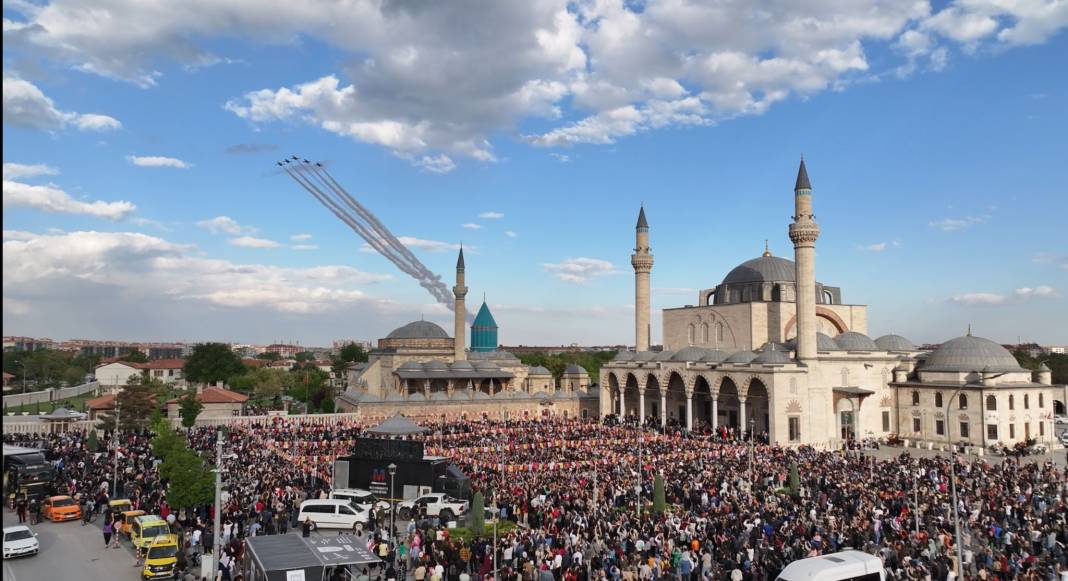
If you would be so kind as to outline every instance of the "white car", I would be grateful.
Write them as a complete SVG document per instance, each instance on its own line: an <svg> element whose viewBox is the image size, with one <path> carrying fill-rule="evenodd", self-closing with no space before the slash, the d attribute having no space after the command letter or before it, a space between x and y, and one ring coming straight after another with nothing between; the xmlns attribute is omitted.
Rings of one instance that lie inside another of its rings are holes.
<svg viewBox="0 0 1068 581"><path fill-rule="evenodd" d="M1060 439L1061 443L1067 447L1068 447L1068 431L1061 433Z"/></svg>
<svg viewBox="0 0 1068 581"><path fill-rule="evenodd" d="M369 519L369 512L355 509L347 500L339 499L328 499L316 500L307 500L301 503L298 518L299 523L303 523L308 518L314 523L316 528L351 529L358 523L367 524Z"/></svg>
<svg viewBox="0 0 1068 581"><path fill-rule="evenodd" d="M330 492L330 498L337 499L348 500L352 506L362 511L369 511L373 506L377 512L384 512L388 513L390 509L390 503L386 501L378 499L375 495L368 491L360 489L335 489Z"/></svg>
<svg viewBox="0 0 1068 581"><path fill-rule="evenodd" d="M7 527L3 529L3 559L28 555L36 555L39 551L39 544L36 533L26 526L22 525Z"/></svg>
<svg viewBox="0 0 1068 581"><path fill-rule="evenodd" d="M468 502L453 498L443 493L430 493L414 499L400 503L398 510L398 516L403 520L409 520L416 517L425 512L426 516L438 516L442 518L449 519L465 514L469 508Z"/></svg>
<svg viewBox="0 0 1068 581"><path fill-rule="evenodd" d="M1057 415L1054 420L1056 425L1068 424L1068 416L1064 415Z"/></svg>

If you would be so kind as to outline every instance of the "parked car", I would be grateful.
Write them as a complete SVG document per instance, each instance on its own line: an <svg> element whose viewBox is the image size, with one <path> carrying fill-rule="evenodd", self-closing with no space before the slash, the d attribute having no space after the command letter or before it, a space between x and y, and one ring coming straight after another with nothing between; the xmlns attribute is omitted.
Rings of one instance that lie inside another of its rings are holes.
<svg viewBox="0 0 1068 581"><path fill-rule="evenodd" d="M1056 416L1055 417L1055 424L1059 425L1068 424L1068 416L1064 415L1058 415Z"/></svg>
<svg viewBox="0 0 1068 581"><path fill-rule="evenodd" d="M141 575L142 580L163 579L171 579L176 577L177 570L178 536L171 534L165 534L152 539L148 546Z"/></svg>
<svg viewBox="0 0 1068 581"><path fill-rule="evenodd" d="M320 500L316 499L304 501L300 506L298 521L301 523L310 518L317 528L352 529L356 523L366 524L369 519L369 512L365 510L359 510L352 506L347 499L326 499Z"/></svg>
<svg viewBox="0 0 1068 581"><path fill-rule="evenodd" d="M409 520L424 514L428 516L436 516L448 520L466 513L469 508L468 502L456 499L443 493L430 493L414 499L400 503L398 507L398 516L404 520Z"/></svg>
<svg viewBox="0 0 1068 581"><path fill-rule="evenodd" d="M43 506L43 517L56 522L60 522L72 520L80 520L82 516L81 507L69 496L53 496L45 499Z"/></svg>
<svg viewBox="0 0 1068 581"><path fill-rule="evenodd" d="M359 510L369 511L373 507L380 512L388 512L390 509L390 503L384 500L380 500L371 492L361 489L335 489L330 492L330 498L335 498L349 501L351 505Z"/></svg>
<svg viewBox="0 0 1068 581"><path fill-rule="evenodd" d="M1060 435L1060 440L1063 445L1068 446L1068 431L1064 432Z"/></svg>
<svg viewBox="0 0 1068 581"><path fill-rule="evenodd" d="M135 518L131 528L130 535L131 541L137 548L147 548L157 536L170 534L170 528L166 521L159 516L155 515L143 515Z"/></svg>
<svg viewBox="0 0 1068 581"><path fill-rule="evenodd" d="M28 527L24 525L17 525L3 528L3 559L22 556L31 555L36 555L39 551L39 542L36 534Z"/></svg>

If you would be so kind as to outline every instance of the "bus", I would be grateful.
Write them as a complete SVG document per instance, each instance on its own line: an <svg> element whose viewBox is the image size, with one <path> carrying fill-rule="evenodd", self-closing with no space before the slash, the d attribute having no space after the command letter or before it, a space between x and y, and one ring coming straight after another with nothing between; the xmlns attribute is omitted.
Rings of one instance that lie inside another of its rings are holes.
<svg viewBox="0 0 1068 581"><path fill-rule="evenodd" d="M50 494L54 472L52 465L47 461L41 450L3 444L3 467L4 493L10 502L17 497L35 498L42 499Z"/></svg>
<svg viewBox="0 0 1068 581"><path fill-rule="evenodd" d="M775 581L885 581L885 573L882 561L879 557L855 550L847 550L841 552L798 560L788 564Z"/></svg>

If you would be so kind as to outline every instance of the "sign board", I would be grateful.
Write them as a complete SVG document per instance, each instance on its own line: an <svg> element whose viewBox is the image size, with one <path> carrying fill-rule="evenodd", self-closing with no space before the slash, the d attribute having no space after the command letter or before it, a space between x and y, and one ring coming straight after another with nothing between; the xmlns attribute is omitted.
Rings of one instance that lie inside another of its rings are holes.
<svg viewBox="0 0 1068 581"><path fill-rule="evenodd" d="M286 581L306 581L305 572L303 569L298 570L294 570L286 571Z"/></svg>
<svg viewBox="0 0 1068 581"><path fill-rule="evenodd" d="M316 556L324 566L335 565L377 563L381 561L366 547L367 540L348 535L310 537L301 539Z"/></svg>
<svg viewBox="0 0 1068 581"><path fill-rule="evenodd" d="M375 460L404 461L417 461L422 460L424 453L423 443L418 441L371 438L359 438L352 452L352 457L360 459Z"/></svg>

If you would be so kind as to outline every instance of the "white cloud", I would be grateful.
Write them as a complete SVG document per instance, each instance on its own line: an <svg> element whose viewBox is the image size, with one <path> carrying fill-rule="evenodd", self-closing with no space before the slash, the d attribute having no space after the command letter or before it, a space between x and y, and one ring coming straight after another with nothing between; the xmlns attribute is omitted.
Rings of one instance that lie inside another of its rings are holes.
<svg viewBox="0 0 1068 581"><path fill-rule="evenodd" d="M561 163L567 163L571 161L571 156L552 152L548 155Z"/></svg>
<svg viewBox="0 0 1068 581"><path fill-rule="evenodd" d="M1061 295L1054 287L1047 285L1038 285L1034 287L1023 287L1015 289L1012 295L984 292L960 294L950 298L948 301L968 306L997 306L1023 302L1035 299L1058 299Z"/></svg>
<svg viewBox="0 0 1068 581"><path fill-rule="evenodd" d="M232 235L249 235L257 233L257 229L249 226L243 226L233 219L225 215L221 215L216 217L196 222L196 226L207 230L213 234L225 233Z"/></svg>
<svg viewBox="0 0 1068 581"><path fill-rule="evenodd" d="M479 218L484 219L500 219L504 218L504 214L499 212L489 211L487 212L483 212L478 215Z"/></svg>
<svg viewBox="0 0 1068 581"><path fill-rule="evenodd" d="M1027 287L1017 288L1014 292L1017 297L1022 299L1041 298L1059 298L1059 294L1054 287L1046 285L1040 285L1035 287Z"/></svg>
<svg viewBox="0 0 1068 581"><path fill-rule="evenodd" d="M389 275L367 273L347 266L329 265L301 268L290 268L258 264L242 264L191 255L191 247L172 243L156 237L130 232L90 232L55 235L30 235L5 239L3 247L4 301L6 310L10 299L31 304L50 296L66 303L92 301L95 296L86 296L86 289L97 289L101 300L119 298L149 298L158 304L173 301L192 301L217 307L244 308L256 307L291 313L328 312L343 305L365 300L366 294L357 287L391 279Z"/></svg>
<svg viewBox="0 0 1068 581"><path fill-rule="evenodd" d="M584 283L594 277L614 274L618 272L613 264L609 261L584 257L569 258L559 263L544 263L543 268L551 273L560 280L579 284Z"/></svg>
<svg viewBox="0 0 1068 581"><path fill-rule="evenodd" d="M296 244L291 246L292 249L297 250L314 250L319 248L319 246L314 244Z"/></svg>
<svg viewBox="0 0 1068 581"><path fill-rule="evenodd" d="M1064 270L1068 270L1068 255L1046 252L1035 254L1032 260L1033 262L1041 264L1053 264L1058 266Z"/></svg>
<svg viewBox="0 0 1068 581"><path fill-rule="evenodd" d="M71 124L79 130L102 131L121 128L121 122L111 117L95 113L81 114L58 109L52 100L48 97L35 85L25 80L4 76L3 81L3 121L5 125L41 130L59 130Z"/></svg>
<svg viewBox="0 0 1068 581"><path fill-rule="evenodd" d="M74 199L64 191L52 185L46 186L32 185L3 179L3 208L23 207L32 208L48 212L86 215L113 220L119 220L128 216L136 209L135 205L127 201L106 202L102 201L85 202Z"/></svg>
<svg viewBox="0 0 1068 581"><path fill-rule="evenodd" d="M967 216L960 218L946 218L928 222L928 226L939 229L946 232L950 232L962 230L975 225L981 224L987 221L991 217L988 215L980 216Z"/></svg>
<svg viewBox="0 0 1068 581"><path fill-rule="evenodd" d="M948 0L933 7L927 0L820 0L755 4L741 1L655 0L640 2L616 0L489 2L474 10L464 3L434 2L417 6L372 1L194 0L176 5L136 0L54 0L42 5L20 1L5 6L26 21L5 20L5 52L18 51L58 61L82 71L150 87L158 82L160 61L175 61L189 69L233 60L210 52L218 38L250 39L282 46L302 37L326 44L342 56L337 72L288 86L260 88L229 100L226 108L253 123L284 122L307 124L365 143L381 146L429 172L450 172L461 158L490 163L497 158L488 136L511 132L525 120L537 119L548 127L528 140L544 146L611 142L628 135L668 127L704 125L741 115L760 115L778 101L847 88L856 81L944 67L953 50L983 55L1000 48L1044 42L1068 26L1068 4L1061 0ZM455 34L461 26L471 34Z"/></svg>
<svg viewBox="0 0 1068 581"><path fill-rule="evenodd" d="M30 232L25 231L9 230L3 230L3 239L8 240L28 240L32 239L37 236Z"/></svg>
<svg viewBox="0 0 1068 581"><path fill-rule="evenodd" d="M292 235L289 237L291 241L301 242L309 240L313 237L313 234L303 233L301 234Z"/></svg>
<svg viewBox="0 0 1068 581"><path fill-rule="evenodd" d="M26 164L12 163L4 162L2 169L3 179L13 179L28 178L43 175L59 175L59 170L45 164Z"/></svg>
<svg viewBox="0 0 1068 581"><path fill-rule="evenodd" d="M1009 300L1007 296L1001 294L991 293L966 293L957 295L949 299L952 302L969 306L981 306L1000 305L1005 303Z"/></svg>
<svg viewBox="0 0 1068 581"><path fill-rule="evenodd" d="M448 243L440 241L423 239L407 236L401 236L397 239L403 244L411 248L415 248L437 252L449 250L459 250L460 246L459 244ZM468 245L469 250L475 248Z"/></svg>
<svg viewBox="0 0 1068 581"><path fill-rule="evenodd" d="M474 230L481 229L482 229L482 225L475 223L466 223L462 224L462 228Z"/></svg>
<svg viewBox="0 0 1068 581"><path fill-rule="evenodd" d="M518 235L515 231L509 230L507 230L504 232L507 237L514 238L518 236Z"/></svg>
<svg viewBox="0 0 1068 581"><path fill-rule="evenodd" d="M259 238L251 236L241 236L229 240L229 244L240 247L249 248L255 248L259 249L266 248L276 248L281 246L280 243L267 239Z"/></svg>
<svg viewBox="0 0 1068 581"><path fill-rule="evenodd" d="M156 156L139 156L129 155L126 159L132 164L141 167L168 167L182 169L188 169L193 165L181 160L172 157Z"/></svg>

